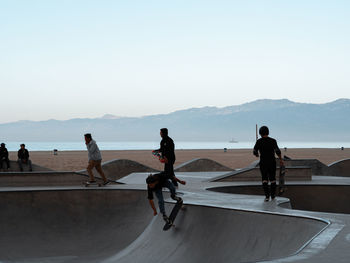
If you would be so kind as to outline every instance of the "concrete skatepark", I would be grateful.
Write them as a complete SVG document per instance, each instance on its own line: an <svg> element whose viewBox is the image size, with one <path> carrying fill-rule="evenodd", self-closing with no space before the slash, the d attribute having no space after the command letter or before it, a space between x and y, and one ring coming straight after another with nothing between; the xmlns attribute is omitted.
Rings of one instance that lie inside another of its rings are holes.
<svg viewBox="0 0 350 263"><path fill-rule="evenodd" d="M21 173L14 171L1 173L0 210L0 262L208 262L349 262L350 229L349 200L350 180L348 167L349 161L344 160L318 170L315 161L291 161L287 167L287 190L284 196L264 203L257 170L256 163L246 168L234 171L224 171L220 165L211 161L198 160L188 161L188 168L183 164L175 175L187 181L187 186L180 186L179 193L183 196L185 207L180 212L175 222L176 226L165 233L162 229L164 223L160 216L154 217L148 203L144 179L151 172L149 167L142 167L132 162L116 160L103 165L106 173L114 183L105 187L84 187L82 183L87 179L85 171L73 172L38 171ZM167 212L172 208L171 200L167 199ZM340 176L329 173L340 170ZM123 177L118 174L120 168Z"/></svg>

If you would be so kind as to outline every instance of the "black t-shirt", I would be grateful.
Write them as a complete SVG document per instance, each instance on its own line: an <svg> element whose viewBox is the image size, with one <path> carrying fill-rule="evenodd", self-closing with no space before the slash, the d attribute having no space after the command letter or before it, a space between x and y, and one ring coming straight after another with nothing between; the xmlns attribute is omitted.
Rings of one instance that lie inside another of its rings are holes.
<svg viewBox="0 0 350 263"><path fill-rule="evenodd" d="M175 161L175 146L173 140L168 136L167 136L163 138L160 143L160 147L159 151L161 152L163 157L165 156L168 160L170 162L174 163Z"/></svg>
<svg viewBox="0 0 350 263"><path fill-rule="evenodd" d="M147 184L148 198L149 200L153 200L153 192L164 187L166 180L168 180L165 175L164 173L158 173L153 175L156 179L158 182L155 187L151 189Z"/></svg>
<svg viewBox="0 0 350 263"><path fill-rule="evenodd" d="M276 159L275 158L275 153L280 156L281 152L279 148L275 139L268 137L263 137L259 139L258 139L254 147L254 149L253 153L255 154L260 153L260 163L275 163Z"/></svg>

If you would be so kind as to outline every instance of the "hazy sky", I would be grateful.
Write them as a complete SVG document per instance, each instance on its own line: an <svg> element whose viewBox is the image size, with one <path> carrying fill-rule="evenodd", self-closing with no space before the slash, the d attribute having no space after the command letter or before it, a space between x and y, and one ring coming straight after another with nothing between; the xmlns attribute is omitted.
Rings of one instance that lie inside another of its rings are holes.
<svg viewBox="0 0 350 263"><path fill-rule="evenodd" d="M286 98L299 102L322 103L341 98L350 98L350 1L294 0L286 1L214 0L210 1L200 0L167 1L101 0L92 1L84 0L29 0L0 0L0 68L1 108L0 123L28 119L32 120L67 119L78 117L98 117L108 113L121 116L138 116L169 112L190 107L237 105L257 99L269 98L274 99Z"/></svg>

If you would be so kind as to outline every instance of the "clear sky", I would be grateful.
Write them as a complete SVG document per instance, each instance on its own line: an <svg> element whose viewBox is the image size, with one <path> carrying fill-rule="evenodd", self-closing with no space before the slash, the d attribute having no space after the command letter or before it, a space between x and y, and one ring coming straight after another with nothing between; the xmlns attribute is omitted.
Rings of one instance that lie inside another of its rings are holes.
<svg viewBox="0 0 350 263"><path fill-rule="evenodd" d="M254 100L267 98L276 99L286 98L297 102L324 103L340 98L350 98L350 1L296 0L291 1L275 0L210 0L141 1L95 0L0 0L0 70L1 108L0 123L23 120L69 119L79 117L99 117L107 113L122 116L139 116L169 112L192 107L237 105Z"/></svg>

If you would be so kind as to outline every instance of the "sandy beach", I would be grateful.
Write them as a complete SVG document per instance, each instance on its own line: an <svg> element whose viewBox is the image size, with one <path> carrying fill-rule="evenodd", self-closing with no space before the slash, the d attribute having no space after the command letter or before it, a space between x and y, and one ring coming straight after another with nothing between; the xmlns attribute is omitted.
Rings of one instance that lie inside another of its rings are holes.
<svg viewBox="0 0 350 263"><path fill-rule="evenodd" d="M176 161L175 166L179 165L195 158L206 158L211 159L233 169L243 168L258 159L252 155L252 149L234 149L225 151L221 150L176 150ZM87 151L61 151L55 156L52 151L34 151L30 153L30 159L36 164L53 170L62 171L75 171L85 169L87 165ZM294 159L302 159L306 158L317 159L327 165L333 162L350 157L350 149L326 149L312 148L310 149L292 149L282 150L282 154ZM116 150L114 151L102 151L103 162L109 161L115 159L129 159L159 170L163 169L163 165L153 156L149 150ZM10 160L17 160L17 152L10 152Z"/></svg>

